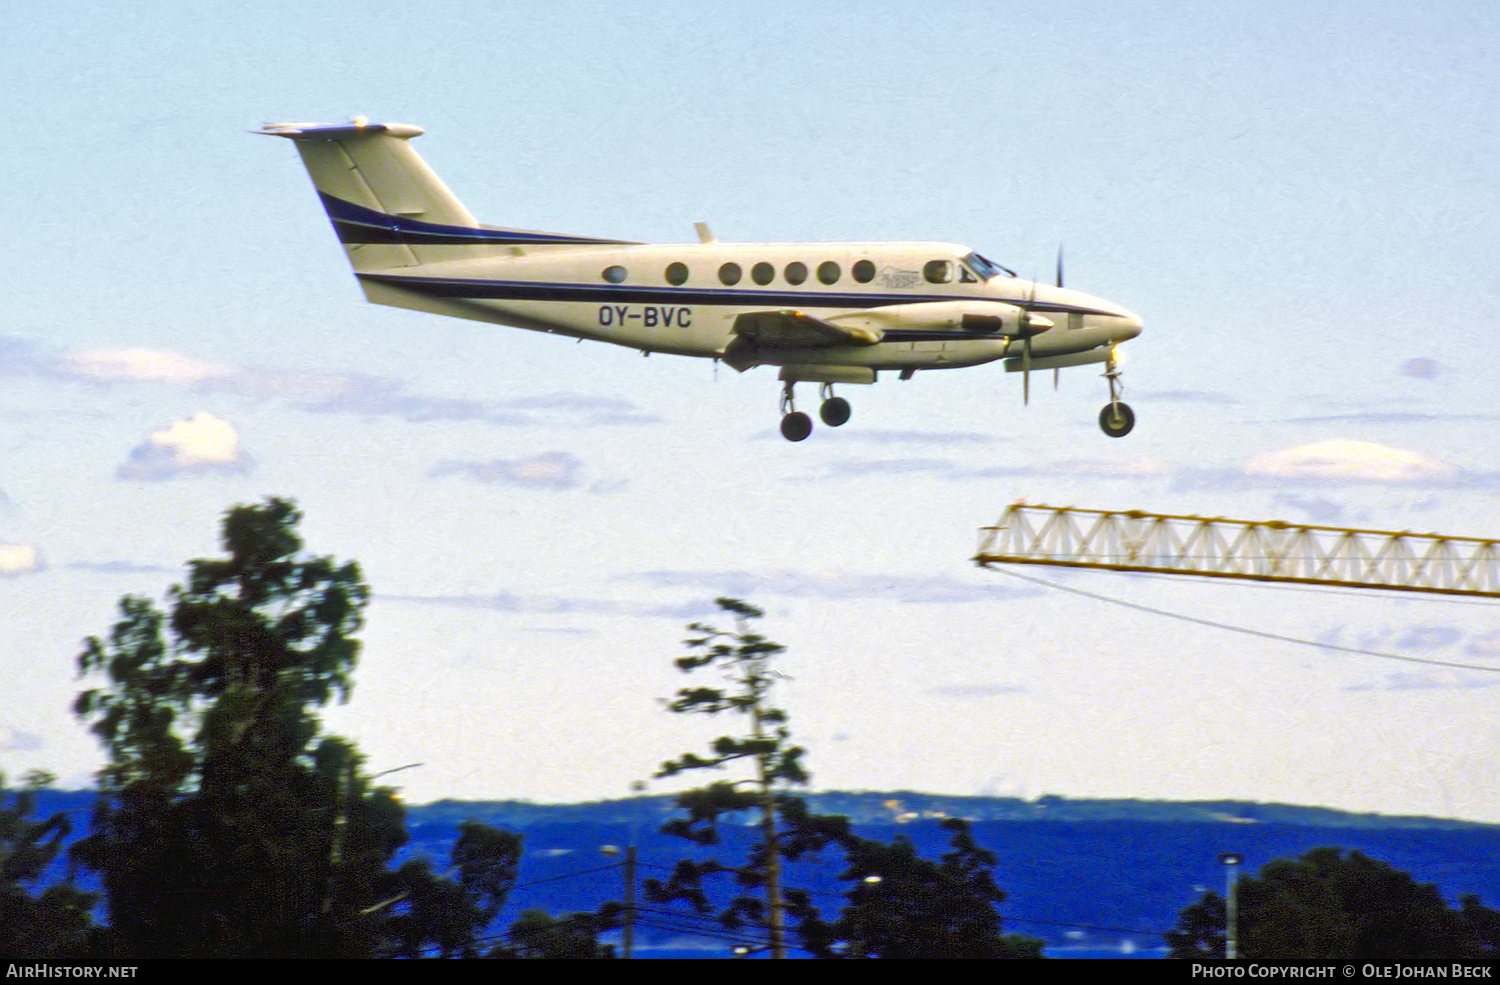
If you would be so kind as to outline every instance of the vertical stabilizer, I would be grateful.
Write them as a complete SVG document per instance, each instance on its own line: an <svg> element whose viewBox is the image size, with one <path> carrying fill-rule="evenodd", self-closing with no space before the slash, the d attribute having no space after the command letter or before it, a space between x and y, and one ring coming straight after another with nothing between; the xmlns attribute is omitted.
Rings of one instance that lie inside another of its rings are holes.
<svg viewBox="0 0 1500 985"><path fill-rule="evenodd" d="M358 272L491 255L504 248L486 239L478 223L408 143L423 130L405 124L285 124L265 126L258 132L293 139L354 268Z"/></svg>

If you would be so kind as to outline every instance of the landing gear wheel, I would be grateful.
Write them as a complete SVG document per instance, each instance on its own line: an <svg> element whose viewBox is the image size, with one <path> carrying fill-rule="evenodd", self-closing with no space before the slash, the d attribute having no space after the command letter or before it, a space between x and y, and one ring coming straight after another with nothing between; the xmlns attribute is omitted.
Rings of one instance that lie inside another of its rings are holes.
<svg viewBox="0 0 1500 985"><path fill-rule="evenodd" d="M831 397L822 403L820 409L820 418L827 426L836 427L843 425L850 419L852 411L848 401L840 397Z"/></svg>
<svg viewBox="0 0 1500 985"><path fill-rule="evenodd" d="M1133 412L1129 406L1122 402L1116 402L1107 405L1102 409L1099 418L1100 427L1106 435L1118 438L1126 435L1134 428L1135 420Z"/></svg>
<svg viewBox="0 0 1500 985"><path fill-rule="evenodd" d="M793 442L801 441L807 438L812 430L812 422L808 415L802 412L792 412L784 416L780 426L781 432L786 439Z"/></svg>

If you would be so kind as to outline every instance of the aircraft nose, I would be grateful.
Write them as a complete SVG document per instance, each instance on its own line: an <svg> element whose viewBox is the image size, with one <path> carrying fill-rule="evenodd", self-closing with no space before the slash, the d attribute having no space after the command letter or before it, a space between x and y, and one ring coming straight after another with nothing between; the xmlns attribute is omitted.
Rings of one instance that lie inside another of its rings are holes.
<svg viewBox="0 0 1500 985"><path fill-rule="evenodd" d="M1142 332L1142 323L1139 317L1132 313L1122 310L1116 317L1116 324L1120 326L1121 333L1116 341L1122 341L1134 338Z"/></svg>

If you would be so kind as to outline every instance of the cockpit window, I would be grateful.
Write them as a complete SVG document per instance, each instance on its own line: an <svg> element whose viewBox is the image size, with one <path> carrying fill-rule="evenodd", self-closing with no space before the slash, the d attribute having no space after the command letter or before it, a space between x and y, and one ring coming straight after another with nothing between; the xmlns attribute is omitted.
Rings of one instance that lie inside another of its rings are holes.
<svg viewBox="0 0 1500 985"><path fill-rule="evenodd" d="M963 258L963 263L975 272L982 281L1001 274L1007 275L1013 278L1017 276L1015 272L988 259L979 254L971 252Z"/></svg>

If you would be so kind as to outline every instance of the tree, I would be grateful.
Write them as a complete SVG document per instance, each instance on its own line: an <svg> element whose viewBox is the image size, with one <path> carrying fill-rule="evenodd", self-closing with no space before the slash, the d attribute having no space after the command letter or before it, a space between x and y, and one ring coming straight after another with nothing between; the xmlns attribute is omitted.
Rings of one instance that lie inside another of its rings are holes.
<svg viewBox="0 0 1500 985"><path fill-rule="evenodd" d="M80 694L74 708L108 749L91 834L73 847L74 858L100 874L110 918L105 948L120 955L220 957L367 956L433 946L445 953L461 953L513 881L518 837L476 826L455 845L456 886L416 864L391 873L387 865L407 838L404 809L390 788L373 785L354 746L342 739L321 734L317 711L335 698L347 700L360 644L356 637L370 593L356 564L301 554L300 513L288 500L269 499L226 512L220 538L227 557L189 562L186 581L170 589L168 612L134 595L121 600L121 618L107 639L90 638L78 660L82 676L104 681Z"/></svg>
<svg viewBox="0 0 1500 985"><path fill-rule="evenodd" d="M458 875L456 880L437 875L426 858L407 861L383 884L382 893L392 900L391 915L382 929L385 944L378 953L384 956L415 958L429 955L434 949L439 957L480 958L480 935L501 909L517 878L522 845L520 834L469 821L459 824L460 835L451 852L451 868Z"/></svg>
<svg viewBox="0 0 1500 985"><path fill-rule="evenodd" d="M43 820L32 819L39 792L53 782L54 777L42 772L29 773L21 790L6 792L4 776L0 773L0 954L36 958L64 958L85 956L93 928L90 913L95 897L73 886L71 880L46 887L38 896L31 893L45 881L47 871L59 855L71 827L66 814L60 811Z"/></svg>
<svg viewBox="0 0 1500 985"><path fill-rule="evenodd" d="M723 687L682 687L667 707L677 713L744 715L744 732L715 739L708 757L689 752L661 765L657 777L747 764L753 772L747 779L717 782L678 795L678 805L688 816L669 821L662 830L705 846L718 845L723 818L746 812L756 816L758 837L743 865L729 866L715 860L678 862L669 881L646 880L646 894L653 902L688 901L702 914L711 913L704 878L716 874L732 875L742 890L718 915L728 930L753 929L767 941L773 958L786 956L788 929L795 927L807 951L819 957L1041 957L1041 940L1003 934L995 905L1005 898L991 877L996 857L975 843L966 821L947 820L951 849L938 863L921 857L907 838L887 844L855 836L848 818L810 814L804 800L785 788L810 781L802 762L805 751L792 743L786 712L770 704L770 691L779 677L771 661L786 649L752 630L751 623L764 615L760 609L736 599L720 598L716 604L735 619L732 631L697 622L689 626L688 655L674 661L685 674L714 668L723 677ZM841 878L853 882L843 914L833 924L825 923L805 892L785 887L782 861L792 862L832 844L844 850L848 865Z"/></svg>
<svg viewBox="0 0 1500 985"><path fill-rule="evenodd" d="M1041 958L1043 940L1002 933L1002 920L995 907L1006 898L993 879L992 870L998 859L974 840L969 824L961 819L947 819L941 826L952 834L949 851L937 862L919 856L910 840L900 835L891 844L855 837L846 842L848 867L838 878L853 883L846 895L848 903L837 921L827 925L812 921L802 927L804 940L812 952L819 957L890 958Z"/></svg>
<svg viewBox="0 0 1500 985"><path fill-rule="evenodd" d="M1495 956L1496 931L1500 926L1500 914L1481 905L1476 897L1465 897L1461 911L1448 907L1436 886L1416 883L1410 875L1353 850L1346 857L1340 848L1326 847L1311 850L1298 859L1279 859L1265 865L1258 877L1242 876L1236 885L1238 954L1244 958L1363 959L1477 958ZM1226 923L1224 899L1208 893L1180 913L1178 927L1165 935L1173 958L1224 958Z"/></svg>
<svg viewBox="0 0 1500 985"><path fill-rule="evenodd" d="M743 891L719 913L721 924L734 931L749 926L764 932L773 958L786 957L788 919L815 915L805 893L786 891L782 879L782 863L847 834L847 819L809 816L802 801L783 792L786 785L807 784L808 776L800 763L805 750L791 743L786 712L770 704L770 692L779 675L770 664L786 648L753 631L750 624L764 615L763 611L738 599L718 598L717 605L734 619L734 630L722 630L704 623L690 624L689 653L674 662L684 674L713 669L721 675L723 687L683 687L666 707L674 713L715 715L726 712L744 717L745 731L715 739L707 757L690 752L663 763L656 775L659 779L695 770L718 770L745 763L753 775L737 781L722 781L678 795L678 804L688 815L668 822L662 830L701 845L719 844L719 825L724 816L752 811L758 818L758 838L745 865L727 866L715 861L680 861L667 883L652 879L644 882L647 898L655 902L688 901L701 913L711 913L703 878L718 873L732 874Z"/></svg>
<svg viewBox="0 0 1500 985"><path fill-rule="evenodd" d="M573 913L558 919L541 910L526 910L512 925L508 934L509 943L493 950L491 957L515 959L606 959L615 957L613 946L599 944L597 937L601 925L597 915Z"/></svg>

